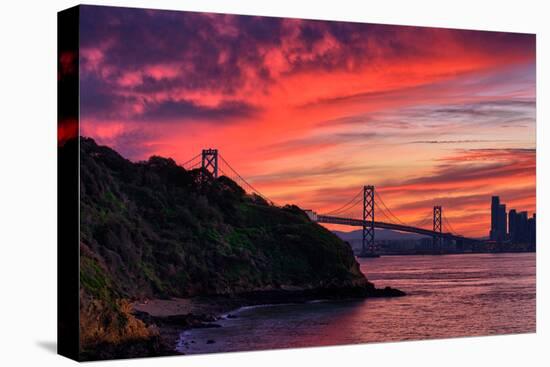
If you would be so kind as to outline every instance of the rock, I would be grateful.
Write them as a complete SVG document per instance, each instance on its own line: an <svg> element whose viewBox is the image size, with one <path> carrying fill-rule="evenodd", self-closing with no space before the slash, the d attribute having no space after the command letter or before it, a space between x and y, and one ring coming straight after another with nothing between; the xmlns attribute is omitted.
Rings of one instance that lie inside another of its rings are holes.
<svg viewBox="0 0 550 367"><path fill-rule="evenodd" d="M404 296L404 292L392 288L376 289L361 272L350 246L324 227L310 221L304 211L293 205L278 207L249 196L238 184L225 176L204 178L198 170L187 171L168 158L152 157L147 161L132 163L110 148L98 145L91 139L83 137L71 144L67 142L57 154L62 159L73 157L80 148L80 200L81 206L80 281L81 291L80 328L82 348L100 352L97 345L103 343L122 345L109 353L116 357L136 356L143 352L161 356L159 340L177 330L200 327L219 327L214 316L248 304L303 302L316 299L339 299ZM162 317L131 310L126 304L130 300L143 299L145 305L151 297L204 297L218 295L216 307L206 307L202 315L183 308L180 314ZM89 355L88 359L106 358L108 348L103 355ZM230 269L234 271L213 271L213 269ZM124 294L128 300L118 298Z"/></svg>
<svg viewBox="0 0 550 367"><path fill-rule="evenodd" d="M400 290L394 288L388 287L386 287L382 289L375 289L373 294L371 295L374 297L399 297L404 296L407 294L406 293Z"/></svg>

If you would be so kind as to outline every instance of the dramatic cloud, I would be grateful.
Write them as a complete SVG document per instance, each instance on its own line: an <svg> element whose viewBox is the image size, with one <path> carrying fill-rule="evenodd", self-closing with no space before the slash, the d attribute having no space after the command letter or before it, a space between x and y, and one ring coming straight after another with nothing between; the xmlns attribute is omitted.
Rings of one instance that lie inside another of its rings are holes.
<svg viewBox="0 0 550 367"><path fill-rule="evenodd" d="M504 142L501 140L423 140L425 141L419 140L421 141L413 141L409 143L414 144L461 144L480 143L481 143Z"/></svg>
<svg viewBox="0 0 550 367"><path fill-rule="evenodd" d="M144 112L140 114L139 119L154 123L156 121L174 121L197 120L214 120L223 122L230 121L236 117L248 117L254 114L256 108L241 102L232 102L228 101L214 107L208 106L201 106L189 101L178 101L168 100L157 104L149 105L144 106Z"/></svg>
<svg viewBox="0 0 550 367"><path fill-rule="evenodd" d="M454 154L441 159L432 171L421 177L411 179L398 183L384 183L380 189L383 196L394 199L392 207L395 212L405 217L415 217L420 213L429 213L434 205L442 205L456 221L458 228L476 233L485 234L489 220L487 214L490 208L489 203L492 195L500 195L503 201L508 203L509 207L516 206L531 211L535 211L536 159L536 151L532 149L473 149L458 151ZM461 225L461 218L472 215L473 211L479 214L478 222L474 225L470 223L468 229ZM403 192L410 195L408 200L403 201Z"/></svg>
<svg viewBox="0 0 550 367"><path fill-rule="evenodd" d="M466 185L473 186L489 186L502 179L504 181L522 177L533 178L535 172L536 154L534 149L474 149L461 151L457 154L440 159L440 163L430 172L425 176L404 181L393 186L389 181L383 188L384 192L422 189L427 190L434 188L445 188L450 191L462 188Z"/></svg>
<svg viewBox="0 0 550 367"><path fill-rule="evenodd" d="M295 152L313 151L317 153L326 148L332 148L336 146L352 142L366 142L376 138L377 134L373 132L364 132L362 133L341 133L321 135L305 137L300 139L294 139L270 145L265 147L265 150L272 152L283 152L287 154Z"/></svg>
<svg viewBox="0 0 550 367"><path fill-rule="evenodd" d="M263 193L279 202L291 202L321 211L333 209L365 184L374 184L391 206L408 220L419 220L431 201L440 199L465 234L486 234L489 207L483 197L513 191L510 200L525 209L534 210L534 196L526 192L534 188L535 161L533 148L535 143L535 36L528 34L474 31L185 12L81 6L79 71L81 134L88 135L137 161L153 154L169 156L182 163L205 147L217 147L242 175L249 178ZM71 72L76 55L62 55L60 76ZM473 220L472 209L479 220Z"/></svg>

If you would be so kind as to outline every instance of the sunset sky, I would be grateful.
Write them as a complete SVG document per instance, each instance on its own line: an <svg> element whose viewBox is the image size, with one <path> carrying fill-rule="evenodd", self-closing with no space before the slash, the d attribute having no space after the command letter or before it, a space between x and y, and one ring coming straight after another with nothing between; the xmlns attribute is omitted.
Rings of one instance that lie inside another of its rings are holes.
<svg viewBox="0 0 550 367"><path fill-rule="evenodd" d="M491 195L499 195L508 208L535 212L535 35L243 16L82 6L80 37L80 133L113 148L131 160L143 160L152 155L171 157L181 164L208 147L217 148L239 173L277 204L291 203L325 213L349 201L362 185L374 184L386 203L401 220L410 224L429 215L434 205L439 204L457 232L469 236L487 236L489 229Z"/></svg>

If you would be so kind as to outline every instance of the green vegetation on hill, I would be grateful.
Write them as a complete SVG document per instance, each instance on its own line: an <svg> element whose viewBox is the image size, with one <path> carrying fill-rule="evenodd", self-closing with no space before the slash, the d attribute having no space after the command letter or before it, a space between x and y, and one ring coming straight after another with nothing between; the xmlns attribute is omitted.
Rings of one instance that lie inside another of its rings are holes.
<svg viewBox="0 0 550 367"><path fill-rule="evenodd" d="M170 159L151 157L147 162L131 163L109 148L97 146L92 139L81 138L81 243L90 251L83 251L81 257L81 287L92 296L104 299L111 295L128 298L141 297L161 297L224 294L288 286L309 288L324 287L346 287L363 284L365 280L359 269L349 246L323 227L311 222L302 210L295 206L275 207L256 196L250 196L233 181L224 176L201 183L198 171L187 171Z"/></svg>
<svg viewBox="0 0 550 367"><path fill-rule="evenodd" d="M302 210L295 206L276 207L267 203L260 197L249 194L227 177L201 179L199 171L186 171L171 159L152 157L146 162L131 163L109 147L98 146L91 138L80 138L81 290L81 322L83 345L97 344L103 341L120 342L147 334L144 324L135 323L123 301L149 297L183 297L226 294L287 288L297 289L342 289L372 286L361 273L349 245L321 226L310 221ZM59 154L74 154L63 150L76 149L76 144L66 144ZM128 326L132 332L126 333Z"/></svg>

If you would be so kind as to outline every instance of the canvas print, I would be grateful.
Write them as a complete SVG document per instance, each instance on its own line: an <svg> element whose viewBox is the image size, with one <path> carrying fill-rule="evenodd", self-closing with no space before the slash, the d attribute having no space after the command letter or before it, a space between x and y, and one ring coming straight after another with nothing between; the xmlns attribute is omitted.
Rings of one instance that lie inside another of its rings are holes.
<svg viewBox="0 0 550 367"><path fill-rule="evenodd" d="M536 172L536 120L535 35L515 33L113 7L79 6L59 13L58 81L59 237L59 351L72 358L86 360L244 351L535 332Z"/></svg>

